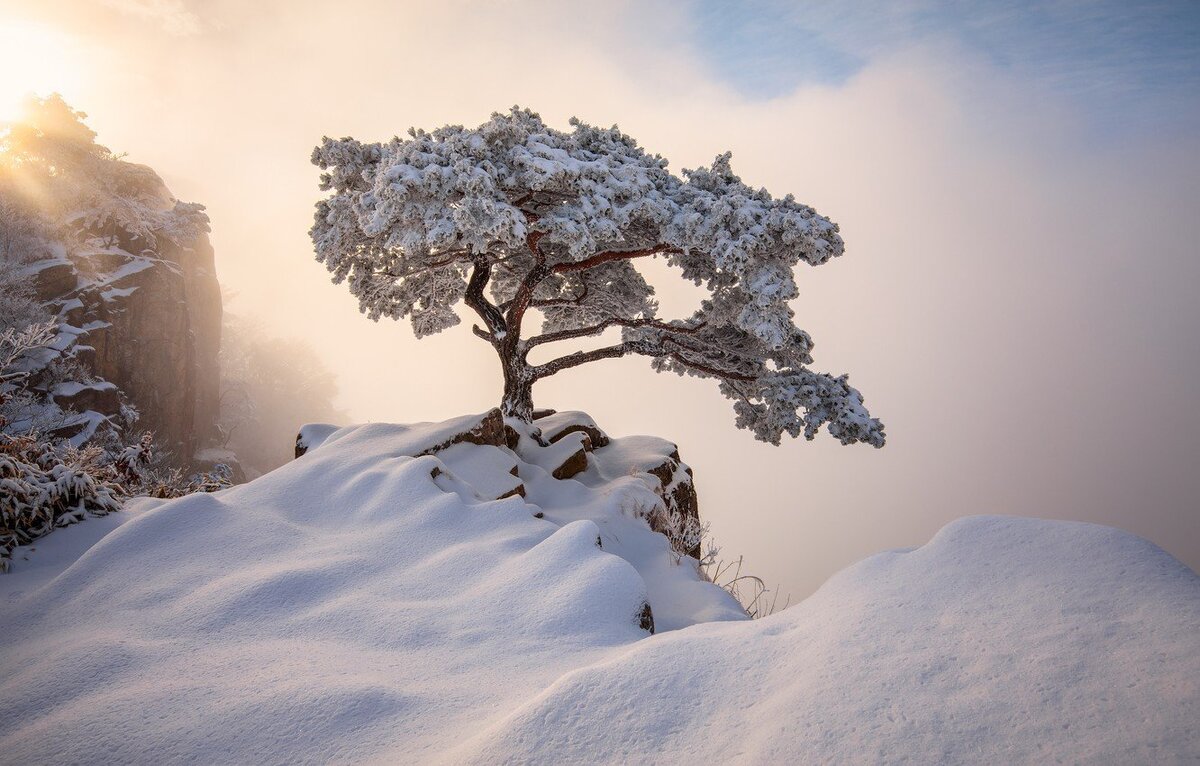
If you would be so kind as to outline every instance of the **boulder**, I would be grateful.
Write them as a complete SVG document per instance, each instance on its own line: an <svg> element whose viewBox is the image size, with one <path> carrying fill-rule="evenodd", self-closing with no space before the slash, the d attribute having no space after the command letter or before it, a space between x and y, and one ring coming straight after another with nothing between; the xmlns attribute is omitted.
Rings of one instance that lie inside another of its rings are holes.
<svg viewBox="0 0 1200 766"><path fill-rule="evenodd" d="M698 558L702 552L696 534L678 534L690 530L695 533L700 527L697 495L691 469L681 459L676 445L663 439L643 435L611 439L607 445L594 451L593 456L601 476L607 478L629 475L641 475L650 487L663 501L662 509L645 517L652 529L666 535L679 552Z"/></svg>
<svg viewBox="0 0 1200 766"><path fill-rule="evenodd" d="M592 418L584 412L574 411L555 412L550 410L549 414L539 418L535 417L542 436L548 443L557 442L568 434L578 432L586 434L589 438L591 448L601 448L609 444L609 437L601 431Z"/></svg>
<svg viewBox="0 0 1200 766"><path fill-rule="evenodd" d="M458 443L467 443L503 447L507 447L509 440L503 416L498 408L494 408L483 415L481 419L473 425L458 432L435 445L420 452L417 456L436 453Z"/></svg>
<svg viewBox="0 0 1200 766"><path fill-rule="evenodd" d="M107 382L89 384L67 383L57 385L51 393L56 404L63 409L77 412L94 411L107 416L119 414L121 405L120 391L114 384Z"/></svg>
<svg viewBox="0 0 1200 766"><path fill-rule="evenodd" d="M30 269L35 272L35 289L38 299L46 302L59 299L75 290L77 283L77 276L75 266L69 261L62 259L53 259L30 265Z"/></svg>

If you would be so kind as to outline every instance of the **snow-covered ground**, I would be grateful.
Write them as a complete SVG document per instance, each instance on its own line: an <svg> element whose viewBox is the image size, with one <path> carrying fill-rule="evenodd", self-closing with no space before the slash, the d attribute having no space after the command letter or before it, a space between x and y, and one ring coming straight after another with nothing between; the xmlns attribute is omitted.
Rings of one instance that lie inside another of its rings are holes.
<svg viewBox="0 0 1200 766"><path fill-rule="evenodd" d="M459 444L433 455L410 457L462 427L462 422L411 427L374 424L322 433L307 455L244 486L172 501L139 501L128 511L57 532L15 556L14 572L0 577L0 760L13 763L582 762L788 762L1174 763L1200 760L1200 577L1142 539L1099 525L975 516L952 524L916 551L879 554L842 572L802 604L760 621L736 621L723 594L705 583L630 511L646 484L596 457L579 481L551 479L547 470L502 447ZM515 468L528 496L487 500L512 488L501 476ZM638 623L648 598L660 631L651 637ZM665 629L715 617L727 620Z"/></svg>

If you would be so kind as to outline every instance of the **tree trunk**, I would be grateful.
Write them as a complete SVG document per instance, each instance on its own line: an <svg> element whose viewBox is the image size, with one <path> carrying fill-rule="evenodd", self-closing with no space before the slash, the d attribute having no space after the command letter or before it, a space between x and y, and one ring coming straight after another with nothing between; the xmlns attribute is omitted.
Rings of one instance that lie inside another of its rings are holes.
<svg viewBox="0 0 1200 766"><path fill-rule="evenodd" d="M526 422L531 422L533 409L532 395L533 375L529 365L515 356L501 359L504 381L504 389L501 410L504 416L518 418Z"/></svg>

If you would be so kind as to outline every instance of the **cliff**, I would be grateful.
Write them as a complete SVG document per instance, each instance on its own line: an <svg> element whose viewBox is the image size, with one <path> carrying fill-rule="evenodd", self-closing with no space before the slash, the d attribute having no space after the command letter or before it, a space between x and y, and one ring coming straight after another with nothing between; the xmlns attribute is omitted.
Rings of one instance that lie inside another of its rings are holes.
<svg viewBox="0 0 1200 766"><path fill-rule="evenodd" d="M175 465L192 466L196 452L216 437L219 401L219 353L222 311L220 289L214 269L214 252L206 232L206 219L197 207L177 203L159 178L146 167L140 170L156 187L151 196L161 201L156 212L175 226L160 226L159 234L136 234L121 225L102 231L80 227L70 246L58 248L53 256L27 266L36 276L37 295L61 321L54 352L77 361L87 383L56 385L47 392L58 406L73 413L56 433L82 442L117 420L123 405L132 405L139 413L134 428L153 431L158 448L170 451Z"/></svg>

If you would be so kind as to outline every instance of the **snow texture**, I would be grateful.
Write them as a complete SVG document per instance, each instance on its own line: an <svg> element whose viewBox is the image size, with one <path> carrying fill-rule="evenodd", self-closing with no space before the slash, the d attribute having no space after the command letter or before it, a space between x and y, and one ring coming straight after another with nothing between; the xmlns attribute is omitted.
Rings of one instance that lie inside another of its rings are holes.
<svg viewBox="0 0 1200 766"><path fill-rule="evenodd" d="M550 763L586 762L915 763L1190 763L1200 759L1200 577L1152 544L1116 529L1087 524L1002 517L971 517L952 523L917 551L880 554L839 573L810 598L793 608L752 623L714 623L655 637L604 661L569 674L452 756L451 761Z"/></svg>
<svg viewBox="0 0 1200 766"><path fill-rule="evenodd" d="M978 516L955 522L918 550L880 554L845 570L802 604L762 620L697 624L648 636L636 619L647 594L663 624L672 620L669 599L689 600L685 588L638 558L654 535L619 508L650 491L637 473L603 478L601 449L580 480L559 481L500 447L456 445L437 455L412 458L479 418L416 426L368 425L338 429L303 457L250 483L212 494L137 502L129 511L52 535L0 582L5 629L0 632L0 752L12 763L631 762L844 762L1115 763L1190 762L1200 758L1200 578L1158 548L1124 532L1089 524ZM467 481L516 465L530 497L481 502ZM625 446L625 456L662 450L646 439Z"/></svg>

